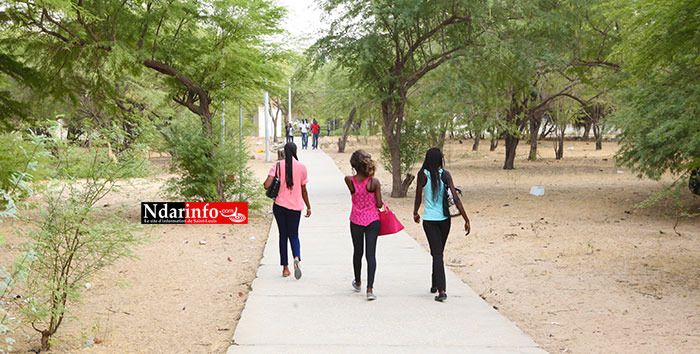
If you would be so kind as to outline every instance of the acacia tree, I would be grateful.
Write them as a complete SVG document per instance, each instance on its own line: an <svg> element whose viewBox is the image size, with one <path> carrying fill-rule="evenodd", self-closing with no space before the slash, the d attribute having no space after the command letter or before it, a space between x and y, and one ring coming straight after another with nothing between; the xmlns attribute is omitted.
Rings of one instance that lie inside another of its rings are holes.
<svg viewBox="0 0 700 354"><path fill-rule="evenodd" d="M612 15L620 19L620 29L623 39L616 49L622 56L625 64L621 70L621 81L615 92L617 107L613 114L616 126L622 133L618 136L621 146L617 154L618 162L639 172L639 176L657 179L667 172L685 176L700 167L700 125L697 120L700 115L700 85L697 79L700 74L700 56L697 50L700 46L700 24L697 20L698 11L697 0L684 0L661 2L649 0L643 0L634 3L618 2L609 2Z"/></svg>
<svg viewBox="0 0 700 354"><path fill-rule="evenodd" d="M240 96L265 86L265 78L275 79L279 74L274 64L279 57L274 48L263 48L261 37L279 32L276 22L285 11L266 0L235 0L213 1L175 0L136 3L114 0L95 1L73 0L59 0L48 2L35 2L28 0L13 0L8 2L6 12L13 22L12 29L22 34L13 40L35 58L31 64L41 70L55 73L55 80L49 85L65 90L66 94L75 99L77 93L88 90L98 97L119 97L121 93L114 85L147 69L158 75L172 100L200 118L202 134L209 140L216 142L213 112L224 97ZM227 180L224 171L211 171L218 175L215 182L219 201L224 199ZM213 159L219 146L214 143L202 158Z"/></svg>
<svg viewBox="0 0 700 354"><path fill-rule="evenodd" d="M596 77L611 69L615 70L619 66L607 60L613 43L617 40L613 34L614 22L601 15L596 1L583 0L575 2L550 2L524 1L509 9L509 21L502 22L487 34L489 40L482 53L480 72L488 78L488 88L492 93L505 98L505 107L501 129L505 142L506 153L503 169L513 169L518 144L525 130L530 131L530 160L537 156L537 138L543 115L555 101L567 97L584 105L600 94L585 100L572 93L575 87L596 84Z"/></svg>
<svg viewBox="0 0 700 354"><path fill-rule="evenodd" d="M485 1L467 2L444 0L427 1L405 0L391 1L327 0L322 2L322 9L335 19L326 36L315 43L310 50L318 64L334 59L340 66L348 69L354 82L367 87L381 106L383 135L390 153L392 177L392 197L404 197L408 189L402 187L400 140L409 90L429 72L461 53L466 48L476 44L487 23ZM412 175L405 178L412 179Z"/></svg>

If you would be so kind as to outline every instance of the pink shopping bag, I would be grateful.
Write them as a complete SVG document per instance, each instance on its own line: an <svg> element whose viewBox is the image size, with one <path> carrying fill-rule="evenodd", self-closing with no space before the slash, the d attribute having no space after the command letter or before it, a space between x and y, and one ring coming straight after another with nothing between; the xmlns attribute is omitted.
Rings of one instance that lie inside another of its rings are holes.
<svg viewBox="0 0 700 354"><path fill-rule="evenodd" d="M380 228L379 235L383 235L394 234L404 229L404 227L385 203L384 203L385 211L379 213Z"/></svg>

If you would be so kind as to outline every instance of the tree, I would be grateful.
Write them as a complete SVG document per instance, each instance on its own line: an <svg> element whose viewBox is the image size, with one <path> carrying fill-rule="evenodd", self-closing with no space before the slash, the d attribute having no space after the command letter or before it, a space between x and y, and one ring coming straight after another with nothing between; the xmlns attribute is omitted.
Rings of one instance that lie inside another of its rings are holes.
<svg viewBox="0 0 700 354"><path fill-rule="evenodd" d="M392 183L392 197L403 197L402 185L411 177L407 176L402 182L400 148L406 104L410 89L428 73L459 54L467 47L475 44L483 32L481 25L486 25L487 10L482 2L463 2L444 0L425 1L411 0L388 1L328 0L322 3L322 9L335 18L327 35L315 43L310 50L318 64L334 59L340 66L349 70L353 82L367 87L381 106L383 124L382 131L391 159Z"/></svg>
<svg viewBox="0 0 700 354"><path fill-rule="evenodd" d="M697 79L700 74L700 55L697 50L700 45L700 24L697 20L698 2L693 0L663 1L642 0L632 3L608 2L612 15L620 19L620 28L623 40L617 48L625 64L621 71L621 80L615 91L617 108L613 115L613 121L620 132L618 136L621 147L617 154L618 162L637 171L640 175L658 180L664 173L687 174L700 166L700 125L697 120L700 115L700 84Z"/></svg>
<svg viewBox="0 0 700 354"><path fill-rule="evenodd" d="M285 11L266 0L244 0L200 1L188 0L148 1L142 5L116 0L97 1L63 0L36 3L32 1L16 0L9 3L6 12L13 22L12 29L26 35L15 38L14 43L25 48L25 53L35 56L32 64L41 70L56 73L54 82L48 87L63 91L75 101L81 92L89 91L94 97L109 97L119 100L123 91L118 89L118 84L147 70L157 74L169 96L176 103L199 117L202 131L210 141L219 141L214 125L214 111L225 97L244 97L265 86L265 79L275 80L280 74L275 65L281 54L272 46L263 47L262 37L279 32L276 21ZM219 200L226 198L223 191L227 180L225 171L213 171ZM215 144L201 158L215 159ZM24 43L20 39L28 36L33 39Z"/></svg>

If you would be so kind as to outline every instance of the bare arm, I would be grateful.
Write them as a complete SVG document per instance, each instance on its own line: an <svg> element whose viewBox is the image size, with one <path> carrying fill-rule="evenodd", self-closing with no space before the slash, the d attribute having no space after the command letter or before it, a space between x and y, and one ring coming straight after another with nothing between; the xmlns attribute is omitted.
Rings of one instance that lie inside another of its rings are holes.
<svg viewBox="0 0 700 354"><path fill-rule="evenodd" d="M465 222L465 227L466 235L469 235L471 230L470 221L464 208L459 196L456 191L451 175L448 171L445 171L447 180L448 181L450 190L454 199L455 205L462 215Z"/></svg>
<svg viewBox="0 0 700 354"><path fill-rule="evenodd" d="M307 209L307 211L305 217L310 217L311 213L311 208L309 200L308 195L307 189L305 184L301 186L302 192L302 197Z"/></svg>
<svg viewBox="0 0 700 354"><path fill-rule="evenodd" d="M269 176L269 174L264 182L264 188L265 190L269 189L272 184L273 180L274 180L274 176ZM275 166L277 168L278 166L279 165Z"/></svg>
<svg viewBox="0 0 700 354"><path fill-rule="evenodd" d="M417 178L417 184L415 196L413 215L414 221L419 224L420 218L418 211L422 201L422 190L426 183L427 183L427 179L424 173L419 172Z"/></svg>
<svg viewBox="0 0 700 354"><path fill-rule="evenodd" d="M353 187L351 176L345 176L344 179L345 182L347 187L351 194L355 193L354 192L354 185Z"/></svg>
<svg viewBox="0 0 700 354"><path fill-rule="evenodd" d="M370 181L373 185L373 191L375 195L375 204L378 209L380 209L383 207L383 203L381 191L381 185L380 181L376 178L373 177L371 181Z"/></svg>
<svg viewBox="0 0 700 354"><path fill-rule="evenodd" d="M266 180L264 182L264 188L265 190L269 189L272 184L272 182L274 178L274 176L267 176Z"/></svg>

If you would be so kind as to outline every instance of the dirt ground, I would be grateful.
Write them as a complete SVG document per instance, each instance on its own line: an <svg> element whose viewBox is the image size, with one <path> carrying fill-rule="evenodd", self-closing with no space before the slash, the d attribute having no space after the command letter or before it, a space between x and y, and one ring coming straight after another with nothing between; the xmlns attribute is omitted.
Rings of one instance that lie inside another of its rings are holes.
<svg viewBox="0 0 700 354"><path fill-rule="evenodd" d="M91 287L82 291L82 303L70 312L70 317L59 329L51 353L224 353L229 345L260 261L272 218L264 209L259 215L251 215L248 225L148 225L141 233L145 241L136 248L137 259L122 259L116 264L101 270L97 277L90 280ZM119 192L110 194L100 203L107 209L123 209L134 223L140 223L140 201L165 201L159 192L169 175L159 174L152 177L133 180L123 186ZM0 232L7 236L8 246L0 248L0 260L7 265L12 258L21 240L11 234L12 228L19 227L18 223L0 224ZM39 338L31 328L23 328L23 332L31 336L29 340L17 334L16 353L23 353L39 347ZM269 168L259 153L256 160L251 160L249 166L261 182ZM152 161L163 165L164 159L154 155ZM255 148L255 140L250 139L251 148ZM200 245L199 241L206 241L206 245Z"/></svg>
<svg viewBox="0 0 700 354"><path fill-rule="evenodd" d="M663 183L638 179L630 170L616 167L613 156L617 148L616 143L604 143L603 151L596 151L594 143L567 141L563 160L556 162L551 141L541 142L539 152L541 159L535 162L526 161L529 146L520 143L514 171L502 170L504 152L503 141L495 152L489 152L488 142L483 142L479 152L471 152L472 141L450 141L446 146L446 166L452 173L456 185L464 191L463 201L471 221L472 233L465 238L463 220L454 217L445 257L449 268L550 353L679 353L700 352L700 238L700 218L682 220L674 233L673 208L662 204L647 210L634 207L661 188ZM376 175L384 185L384 198L405 225L407 232L428 249L422 227L411 220L416 185L410 189L407 198L393 199L388 197L391 185L390 174L381 167ZM334 143L325 149L346 174L350 174L349 158L352 151L362 147L378 161L380 144L377 138L352 137L345 154L337 154ZM700 199L687 192L686 203L694 212L700 212ZM544 186L546 195L537 198L529 194L530 186Z"/></svg>

